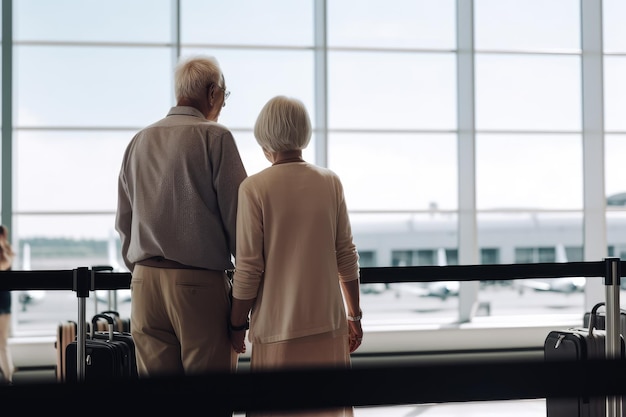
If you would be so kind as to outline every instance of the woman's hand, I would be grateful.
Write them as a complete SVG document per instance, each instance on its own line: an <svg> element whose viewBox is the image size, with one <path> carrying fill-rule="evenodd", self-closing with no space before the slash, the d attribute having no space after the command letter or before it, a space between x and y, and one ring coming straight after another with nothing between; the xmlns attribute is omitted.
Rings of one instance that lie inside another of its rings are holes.
<svg viewBox="0 0 626 417"><path fill-rule="evenodd" d="M363 332L360 319L359 321L348 321L349 325L349 343L350 353L356 351L361 344L363 336Z"/></svg>

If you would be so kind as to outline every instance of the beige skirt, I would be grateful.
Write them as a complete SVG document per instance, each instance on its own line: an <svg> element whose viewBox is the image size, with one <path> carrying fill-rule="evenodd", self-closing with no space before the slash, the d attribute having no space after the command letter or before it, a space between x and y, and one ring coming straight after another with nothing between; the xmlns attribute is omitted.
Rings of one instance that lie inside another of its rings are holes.
<svg viewBox="0 0 626 417"><path fill-rule="evenodd" d="M330 367L336 366L342 368L350 368L350 357L348 339L345 328L336 331L273 343L256 343L252 344L250 367L251 371L263 371L275 369ZM346 417L353 417L353 407L341 407L343 408L322 409L302 411L249 412L245 416L256 417L283 416L294 416L303 417L307 416Z"/></svg>

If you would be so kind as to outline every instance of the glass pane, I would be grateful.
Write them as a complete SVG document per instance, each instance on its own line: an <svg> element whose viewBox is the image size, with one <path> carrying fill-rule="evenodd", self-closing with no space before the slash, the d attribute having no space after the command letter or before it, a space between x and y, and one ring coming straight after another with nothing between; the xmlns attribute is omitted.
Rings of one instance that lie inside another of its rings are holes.
<svg viewBox="0 0 626 417"><path fill-rule="evenodd" d="M118 251L119 247L119 238L114 229L115 213L90 215L86 214L56 215L43 214L39 215L16 214L14 218L14 238L17 243L17 253L15 265L18 270L61 270L98 265L110 265L125 270ZM113 248L108 247L110 239L113 244ZM29 244L27 249L24 244Z"/></svg>
<svg viewBox="0 0 626 417"><path fill-rule="evenodd" d="M16 137L15 156L15 210L20 211L35 211L39 212L54 211L115 211L117 206L117 180L124 151L135 132L69 131L18 131Z"/></svg>
<svg viewBox="0 0 626 417"><path fill-rule="evenodd" d="M16 110L15 114L17 126L113 126L140 127L165 116L173 101L171 52L167 48L160 49L72 47L23 47L15 47Z"/></svg>
<svg viewBox="0 0 626 417"><path fill-rule="evenodd" d="M544 50L567 49L580 49L580 9L578 0L475 0L475 45L477 49L516 50Z"/></svg>
<svg viewBox="0 0 626 417"><path fill-rule="evenodd" d="M478 129L523 130L581 130L581 74L579 57L567 56L526 56L504 55L477 55L476 60L476 124Z"/></svg>
<svg viewBox="0 0 626 417"><path fill-rule="evenodd" d="M15 40L42 41L48 42L53 41L88 42L99 41L164 43L171 41L172 33L171 0L135 0L131 1L121 0L94 1L76 0L21 0L13 2Z"/></svg>
<svg viewBox="0 0 626 417"><path fill-rule="evenodd" d="M78 298L76 292L69 290L33 290L23 291L13 291L12 329L16 337L45 336L50 336L53 344L58 325L69 320L78 321ZM92 291L86 300L85 309L86 317L90 320L96 312L101 312L107 310L114 310L119 312L121 317L130 317L130 289L121 289L114 291L117 301L114 308L109 308L109 291L104 290Z"/></svg>
<svg viewBox="0 0 626 417"><path fill-rule="evenodd" d="M624 76L626 72L626 57L620 56L605 56L604 61L604 95L605 111L604 116L605 128L607 131L626 130L626 119L624 116L624 110L626 107L626 80Z"/></svg>
<svg viewBox="0 0 626 417"><path fill-rule="evenodd" d="M360 255L365 252L370 267L441 265L452 264L446 257L447 253L455 253L458 249L457 216L453 214L424 214L418 213L396 214L358 214L352 213L350 217L355 244ZM367 284L362 286L363 294L361 300L364 311L369 311L367 323L374 324L433 323L452 322L458 317L458 282L416 282L380 284Z"/></svg>
<svg viewBox="0 0 626 417"><path fill-rule="evenodd" d="M333 129L456 129L456 62L454 54L356 53L329 53L329 101L328 108L329 126Z"/></svg>
<svg viewBox="0 0 626 417"><path fill-rule="evenodd" d="M479 209L497 209L501 208L514 209L524 208L529 209L582 209L583 200L582 141L580 135L499 135L483 134L476 137L476 182L477 193L476 204Z"/></svg>
<svg viewBox="0 0 626 417"><path fill-rule="evenodd" d="M626 165L624 162L624 157L626 154L626 135L612 135L605 135L605 184L606 194L609 199L608 204L616 208L620 206L626 210Z"/></svg>
<svg viewBox="0 0 626 417"><path fill-rule="evenodd" d="M583 213L529 213L486 213L478 215L478 243L481 248L493 248L499 252L499 263L503 264L581 261L582 259L570 259L569 255L582 256L583 240ZM525 279L493 281L483 282L479 294L480 303L488 303L490 315L517 315L529 318L529 314L541 314L544 318L548 314L577 314L584 310L584 277L572 278Z"/></svg>
<svg viewBox="0 0 626 417"><path fill-rule="evenodd" d="M622 0L602 0L603 24L603 38L604 50L607 52L626 52L626 27L623 20L626 13L626 3Z"/></svg>
<svg viewBox="0 0 626 417"><path fill-rule="evenodd" d="M219 60L228 88L232 92L226 106L222 111L219 121L232 128L252 128L261 109L269 99L277 95L285 95L301 99L309 112L313 125L315 125L313 58L313 53L309 51L228 50L213 50L184 48L181 55L189 55L201 53L213 55Z"/></svg>
<svg viewBox="0 0 626 417"><path fill-rule="evenodd" d="M435 1L425 0L343 0L328 2L328 43L330 47L378 47L401 48L433 48L454 49L456 45L456 12L454 0L439 0Z"/></svg>
<svg viewBox="0 0 626 417"><path fill-rule="evenodd" d="M626 261L626 212L609 212L607 215L607 239L609 247L609 256L620 257L622 261ZM622 277L622 289L626 286Z"/></svg>
<svg viewBox="0 0 626 417"><path fill-rule="evenodd" d="M91 267L99 265L108 265L114 267L116 272L127 272L119 255L119 238L113 230L114 214L108 215L18 215L14 216L14 239L17 256L14 265L14 270L71 270L81 267ZM76 293L70 290L31 290L13 292L14 307L13 311L16 335L28 334L45 335L55 335L58 323L77 319L78 301ZM108 293L99 291L95 295L92 291L86 301L86 313L88 318L108 307ZM130 311L129 289L117 290L117 304L115 308L123 316L129 317Z"/></svg>
<svg viewBox="0 0 626 417"><path fill-rule="evenodd" d="M181 37L183 43L231 45L235 44L262 45L286 45L309 46L313 44L313 4L311 0L266 0L262 2L218 1L192 0L181 0Z"/></svg>
<svg viewBox="0 0 626 417"><path fill-rule="evenodd" d="M431 210L435 212L439 209L452 210L457 209L457 157L456 136L445 134L381 134L373 133L351 134L340 134L332 133L329 139L329 167L340 175L343 183L348 206L352 210Z"/></svg>

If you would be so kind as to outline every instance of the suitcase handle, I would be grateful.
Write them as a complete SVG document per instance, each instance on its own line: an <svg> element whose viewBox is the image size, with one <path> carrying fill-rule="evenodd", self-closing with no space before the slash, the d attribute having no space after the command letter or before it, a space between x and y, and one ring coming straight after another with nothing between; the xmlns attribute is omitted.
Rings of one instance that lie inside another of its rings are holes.
<svg viewBox="0 0 626 417"><path fill-rule="evenodd" d="M101 311L100 314L105 314L114 318L114 326L118 327L117 328L117 331L122 332L128 331L124 328L124 324L123 320L122 320L119 312L115 310L104 310L106 311Z"/></svg>
<svg viewBox="0 0 626 417"><path fill-rule="evenodd" d="M109 340L113 340L114 334L113 325L114 327L114 319L108 315L104 314L95 314L92 319L92 323L90 331L90 336L93 340L95 332L95 328L97 327L97 321L102 318L106 320L108 324L108 326Z"/></svg>
<svg viewBox="0 0 626 417"><path fill-rule="evenodd" d="M606 303L604 302L600 302L593 306L591 310L589 320L589 335L591 336L593 332L593 329L596 328L597 322L597 312L599 308L606 305Z"/></svg>

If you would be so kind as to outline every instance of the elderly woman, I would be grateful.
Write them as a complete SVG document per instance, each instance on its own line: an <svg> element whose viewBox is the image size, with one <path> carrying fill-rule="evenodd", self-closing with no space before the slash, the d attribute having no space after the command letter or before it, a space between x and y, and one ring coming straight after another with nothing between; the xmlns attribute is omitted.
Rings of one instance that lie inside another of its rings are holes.
<svg viewBox="0 0 626 417"><path fill-rule="evenodd" d="M267 102L259 114L254 129L254 134L271 166L244 180L240 185L237 221L236 267L233 280L233 295L230 329L233 348L239 353L245 352L245 333L250 315L248 338L251 344L251 370L321 367L350 367L350 354L360 346L363 333L361 325L358 254L354 243L341 181L334 172L302 160L302 151L309 143L312 133L310 119L304 105L299 100L278 95ZM313 415L352 416L352 407L338 410L324 410Z"/></svg>

